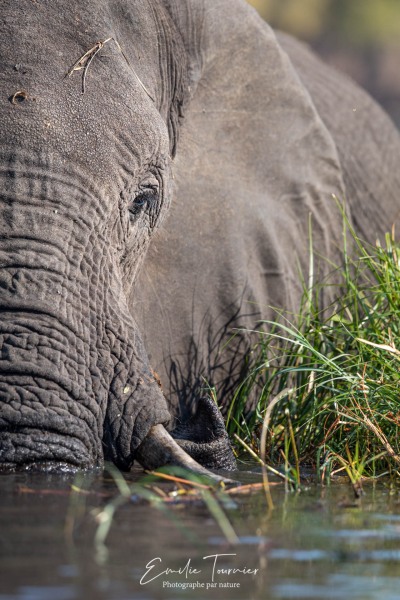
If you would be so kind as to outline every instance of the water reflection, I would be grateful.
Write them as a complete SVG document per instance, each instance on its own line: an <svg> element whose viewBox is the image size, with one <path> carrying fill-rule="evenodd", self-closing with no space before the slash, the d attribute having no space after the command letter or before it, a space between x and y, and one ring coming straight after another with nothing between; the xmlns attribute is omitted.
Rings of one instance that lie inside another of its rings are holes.
<svg viewBox="0 0 400 600"><path fill-rule="evenodd" d="M134 497L118 508L104 546L95 543L95 535L109 501L117 495L115 483L107 476L96 473L84 476L79 485L86 493L71 492L71 485L77 485L73 475L16 474L0 476L0 600L73 600L82 599L149 600L187 598L247 598L303 598L390 599L399 597L400 577L400 516L398 492L383 484L365 486L365 495L357 505L353 502L351 486L334 484L329 488L313 485L300 494L285 494L281 484L271 488L276 509L269 515L263 493L238 497L225 508L239 538L237 546L229 545L208 509L200 502L171 506L162 511ZM244 474L243 479L255 479L258 475ZM133 473L130 477L132 482L139 474Z"/></svg>

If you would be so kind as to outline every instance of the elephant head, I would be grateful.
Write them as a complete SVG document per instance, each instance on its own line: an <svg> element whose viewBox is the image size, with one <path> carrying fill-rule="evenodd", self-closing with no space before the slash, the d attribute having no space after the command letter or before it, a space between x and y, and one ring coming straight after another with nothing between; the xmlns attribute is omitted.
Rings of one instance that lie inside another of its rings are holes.
<svg viewBox="0 0 400 600"><path fill-rule="evenodd" d="M85 3L56 1L6 0L2 5L1 34L0 187L0 464L7 469L19 466L92 467L110 459L121 468L129 468L137 454L144 466L157 466L164 461L183 463L190 459L163 429L170 421L169 409L151 368L130 306L135 277L151 238L167 212L171 196L171 169L183 107L189 94L188 65L183 43L163 2L89 0ZM153 440L161 439L166 453L161 458Z"/></svg>
<svg viewBox="0 0 400 600"><path fill-rule="evenodd" d="M198 414L176 428L177 444L165 430L171 419L169 407L151 369L137 323L145 324L142 333L150 338L151 353L163 360L164 348L188 334L209 310L211 326L221 331L243 307L234 303L250 285L251 306L271 305L295 309L299 294L298 262L307 263L309 214L313 217L313 236L319 254L332 258L343 234L341 216L333 210L332 194L345 197L343 173L337 148L303 83L270 28L241 0L69 0L3 0L0 30L0 464L4 468L33 465L91 467L108 459L127 469L136 457L146 467L173 461L199 469L186 452L210 466L233 467L233 457L219 413L207 399L200 402ZM175 313L179 326L161 333L164 315ZM175 182L179 192L165 229L159 227L169 209ZM152 236L162 239L148 261L144 260ZM346 130L334 106L338 140ZM143 260L149 275L147 285L137 276ZM199 318L191 296L196 290L202 304ZM202 361L212 363L204 343Z"/></svg>

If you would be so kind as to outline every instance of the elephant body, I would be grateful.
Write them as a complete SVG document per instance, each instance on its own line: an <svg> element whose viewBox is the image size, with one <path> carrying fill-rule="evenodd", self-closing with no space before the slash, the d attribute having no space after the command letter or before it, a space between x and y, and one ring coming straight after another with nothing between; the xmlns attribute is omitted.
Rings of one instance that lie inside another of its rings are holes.
<svg viewBox="0 0 400 600"><path fill-rule="evenodd" d="M342 219L332 195L348 201L349 215L363 237L371 239L387 230L398 217L398 175L394 167L400 157L399 133L380 109L350 81L322 66L308 50L290 38L273 32L243 0L93 0L64 4L59 0L6 0L2 3L0 141L1 172L0 201L0 463L4 469L42 465L46 468L91 467L108 459L127 469L135 458L151 467L149 438L159 426L169 427L178 405L187 406L199 397L204 378L219 389L225 403L240 372L242 359L248 347L245 334L226 347L224 343L233 330L276 315L272 307L297 311L302 289L300 269L307 273L310 217L315 250L334 261L341 247ZM207 466L233 467L233 460L218 410L202 399L197 418L179 419L175 435L181 446ZM327 268L322 260L316 266L317 276L323 277ZM162 391L150 364L161 376ZM173 453L168 441L167 457Z"/></svg>

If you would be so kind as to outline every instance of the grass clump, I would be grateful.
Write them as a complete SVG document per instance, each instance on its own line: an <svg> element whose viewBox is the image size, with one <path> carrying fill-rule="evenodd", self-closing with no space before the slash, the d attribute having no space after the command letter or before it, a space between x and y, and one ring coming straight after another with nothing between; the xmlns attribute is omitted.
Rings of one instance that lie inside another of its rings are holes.
<svg viewBox="0 0 400 600"><path fill-rule="evenodd" d="M307 464L314 467L322 479L340 471L346 471L353 481L367 476L400 475L399 423L400 418L400 248L395 244L394 235L386 235L385 246L370 247L361 243L350 229L358 260L351 259L345 245L343 267L337 270L337 297L328 310L319 311L319 300L323 285L305 289L301 310L296 325L282 318L278 323L266 322L268 333L261 331L254 353L256 357L247 378L237 390L228 412L227 427L230 434L260 456L265 453L267 462L283 463L286 475L299 483L299 468ZM265 446L261 448L260 439L264 421L272 400L275 404L268 417L268 427L264 432ZM257 400L250 411L248 399L256 391Z"/></svg>

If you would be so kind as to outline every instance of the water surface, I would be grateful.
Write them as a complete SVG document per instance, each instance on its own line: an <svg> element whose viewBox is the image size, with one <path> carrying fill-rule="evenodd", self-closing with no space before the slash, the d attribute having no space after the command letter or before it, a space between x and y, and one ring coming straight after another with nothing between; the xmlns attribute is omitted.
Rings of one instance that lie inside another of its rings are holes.
<svg viewBox="0 0 400 600"><path fill-rule="evenodd" d="M96 542L96 532L109 502L119 494L115 484L108 474L87 474L78 482L72 474L0 474L0 600L106 600L207 599L295 599L398 600L400 596L400 501L398 491L384 482L364 485L364 496L356 502L351 487L346 483L324 487L313 483L300 493L286 493L282 484L271 488L275 509L269 514L263 493L234 498L225 509L240 541L234 546L229 544L208 508L200 501L185 502L162 511L134 496L117 510L105 546ZM260 479L258 474L242 472L241 477L245 482ZM71 484L89 491L86 495L71 491ZM138 478L138 471L127 476L131 482Z"/></svg>

